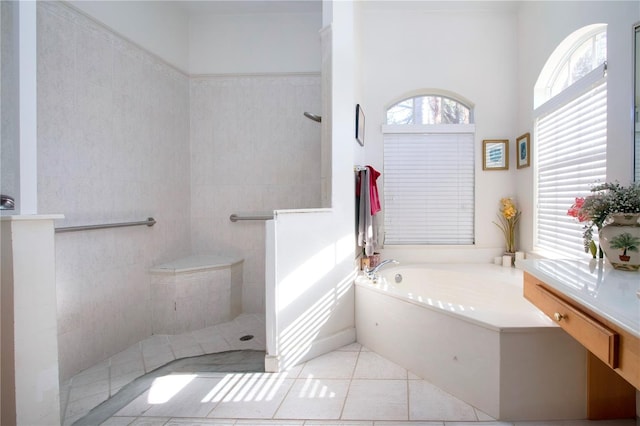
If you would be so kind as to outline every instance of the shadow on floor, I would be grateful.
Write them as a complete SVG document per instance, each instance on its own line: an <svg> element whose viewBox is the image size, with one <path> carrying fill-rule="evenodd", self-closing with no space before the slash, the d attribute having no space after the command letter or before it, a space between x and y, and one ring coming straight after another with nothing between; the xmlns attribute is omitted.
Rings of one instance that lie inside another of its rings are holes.
<svg viewBox="0 0 640 426"><path fill-rule="evenodd" d="M94 408L85 416L73 423L74 426L88 426L100 424L115 414L151 387L155 379L174 373L210 373L215 372L226 373L264 372L264 362L265 352L253 350L237 350L177 359L170 362L136 379L119 390L115 395Z"/></svg>

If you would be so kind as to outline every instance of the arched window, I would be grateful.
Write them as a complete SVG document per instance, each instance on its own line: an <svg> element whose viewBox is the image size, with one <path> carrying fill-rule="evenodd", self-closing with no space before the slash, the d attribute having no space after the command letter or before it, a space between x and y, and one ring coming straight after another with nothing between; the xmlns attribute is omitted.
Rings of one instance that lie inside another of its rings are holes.
<svg viewBox="0 0 640 426"><path fill-rule="evenodd" d="M437 95L429 95L425 96L417 96L406 99L391 106L387 111L387 124L469 124L471 119L470 115L471 111L469 107L460 102L448 97Z"/></svg>
<svg viewBox="0 0 640 426"><path fill-rule="evenodd" d="M566 213L576 198L588 195L592 186L598 181L603 182L606 178L607 98L606 65L606 25L599 24L582 28L572 34L559 45L550 57L542 71L535 86L534 100L535 112L535 146L537 153L534 157L536 186L535 247L541 250L549 250L580 257L584 251L582 235L582 225Z"/></svg>
<svg viewBox="0 0 640 426"><path fill-rule="evenodd" d="M607 54L607 43L606 24L595 24L583 28L568 36L554 51L543 68L535 85L534 98L534 108L538 107L581 79L594 70L602 66L606 62Z"/></svg>
<svg viewBox="0 0 640 426"><path fill-rule="evenodd" d="M466 245L474 243L474 128L472 122L472 108L470 103L455 95L441 95L436 92L407 98L388 106L386 112L386 123L383 127L384 139L384 209L385 243L390 245L397 244L416 244Z"/></svg>

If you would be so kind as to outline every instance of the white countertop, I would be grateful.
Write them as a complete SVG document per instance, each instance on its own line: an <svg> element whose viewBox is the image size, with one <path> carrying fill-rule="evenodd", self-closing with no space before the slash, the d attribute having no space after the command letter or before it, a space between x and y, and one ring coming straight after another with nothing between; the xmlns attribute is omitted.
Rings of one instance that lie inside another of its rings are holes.
<svg viewBox="0 0 640 426"><path fill-rule="evenodd" d="M518 261L517 266L580 304L636 336L640 338L640 271L628 271L616 270L605 260L571 260L530 259Z"/></svg>

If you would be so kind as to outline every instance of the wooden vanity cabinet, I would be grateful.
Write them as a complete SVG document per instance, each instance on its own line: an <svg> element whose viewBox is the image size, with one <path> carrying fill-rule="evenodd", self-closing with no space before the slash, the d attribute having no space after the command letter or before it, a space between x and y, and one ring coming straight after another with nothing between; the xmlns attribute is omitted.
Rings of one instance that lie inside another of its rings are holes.
<svg viewBox="0 0 640 426"><path fill-rule="evenodd" d="M524 297L530 301L587 349L587 417L591 419L630 418L635 417L635 390L640 388L640 339L622 328L530 274L524 272Z"/></svg>

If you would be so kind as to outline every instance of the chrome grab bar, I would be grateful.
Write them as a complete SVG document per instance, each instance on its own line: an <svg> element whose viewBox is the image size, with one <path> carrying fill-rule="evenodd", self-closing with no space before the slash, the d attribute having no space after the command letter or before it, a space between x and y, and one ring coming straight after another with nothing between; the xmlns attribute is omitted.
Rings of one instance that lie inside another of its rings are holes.
<svg viewBox="0 0 640 426"><path fill-rule="evenodd" d="M0 197L0 210L14 210L15 208L15 201L13 197L7 195L1 194Z"/></svg>
<svg viewBox="0 0 640 426"><path fill-rule="evenodd" d="M108 224L86 225L65 227L61 227L55 228L55 233L73 232L78 231L91 230L111 228L122 227L136 226L145 225L149 227L153 226L157 222L153 217L149 217L146 221L131 222L115 223Z"/></svg>
<svg viewBox="0 0 640 426"><path fill-rule="evenodd" d="M243 215L235 214L235 213L230 215L229 219L233 222L241 221L246 220L270 220L274 218L273 214L269 214L247 215Z"/></svg>

